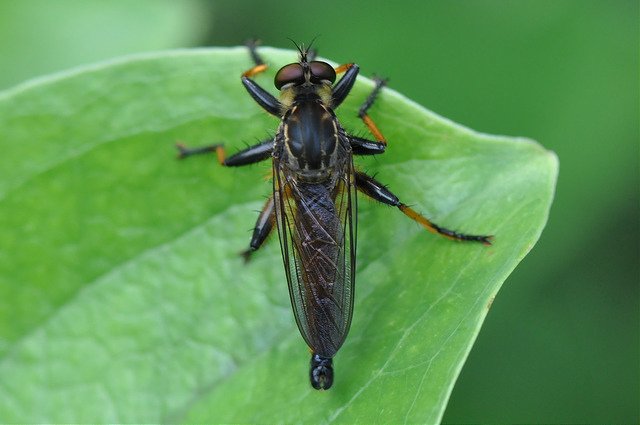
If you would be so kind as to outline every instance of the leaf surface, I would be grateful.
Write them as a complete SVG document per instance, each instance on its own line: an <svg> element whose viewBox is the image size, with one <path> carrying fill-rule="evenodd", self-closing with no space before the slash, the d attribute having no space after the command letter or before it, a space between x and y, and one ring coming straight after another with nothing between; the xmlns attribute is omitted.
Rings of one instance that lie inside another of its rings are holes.
<svg viewBox="0 0 640 425"><path fill-rule="evenodd" d="M395 209L360 199L355 315L347 341L334 360L336 379L331 391L317 392L308 383L309 353L293 321L278 244L269 242L246 266L237 254L247 246L257 214L270 190L270 162L236 169L219 167L211 156L175 161L174 140L183 140L193 145L224 141L231 152L274 134L278 123L251 100L240 83L239 74L252 65L244 48L175 51L131 57L33 81L0 94L0 125L4 147L0 165L0 408L2 422L171 422L434 423L440 420L453 386L492 301L507 276L534 245L544 227L555 188L557 158L532 140L482 135L433 114L392 90L385 90L370 112L390 143L384 156L357 159L357 164L386 184L405 202L443 226L468 233L496 235L494 245L455 243L426 232ZM337 113L343 125L354 134L367 135L355 113L372 87L371 81L360 77L351 95ZM256 80L270 90L276 68L295 60L294 52L265 48L260 50L273 68Z"/></svg>

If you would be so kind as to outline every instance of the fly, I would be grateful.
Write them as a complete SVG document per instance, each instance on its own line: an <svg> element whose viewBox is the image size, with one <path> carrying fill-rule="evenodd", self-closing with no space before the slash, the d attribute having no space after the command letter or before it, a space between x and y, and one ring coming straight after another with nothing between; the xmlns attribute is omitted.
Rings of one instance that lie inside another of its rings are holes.
<svg viewBox="0 0 640 425"><path fill-rule="evenodd" d="M373 155L385 153L387 143L381 132L367 113L385 84L385 80L376 79L374 88L359 110L359 115L373 136L373 140L350 135L341 126L334 112L343 102L355 83L360 68L354 62L335 67L315 59L315 51L297 45L300 61L283 66L276 74L274 82L281 95L278 99L259 86L252 77L267 70L267 66L258 54L255 41L247 44L254 66L242 74L241 81L250 95L265 110L281 120L275 136L227 157L222 144L189 149L178 143L179 157L208 152L216 152L219 163L225 166L243 166L272 158L273 192L259 214L249 247L243 254L246 259L261 246L273 229L277 227L291 302L298 329L311 351L310 381L313 388L325 390L333 385L333 358L343 344L349 330L353 312L356 259L357 207L356 190L381 203L396 207L427 230L453 240L479 242L490 246L491 236L461 234L437 225L400 201L385 185L354 167L353 155ZM336 84L336 75L345 73Z"/></svg>

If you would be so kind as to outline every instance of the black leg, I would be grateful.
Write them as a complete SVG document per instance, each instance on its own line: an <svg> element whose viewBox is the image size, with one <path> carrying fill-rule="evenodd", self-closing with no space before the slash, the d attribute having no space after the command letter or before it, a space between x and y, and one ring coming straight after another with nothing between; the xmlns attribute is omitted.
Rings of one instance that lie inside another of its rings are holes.
<svg viewBox="0 0 640 425"><path fill-rule="evenodd" d="M188 148L181 143L177 143L177 149L179 150L178 157L182 159L194 155L215 152L219 163L225 166L241 166L256 163L271 157L273 148L273 139L270 138L259 143L242 150L227 158L223 144L215 144L207 146L192 148Z"/></svg>
<svg viewBox="0 0 640 425"><path fill-rule="evenodd" d="M373 141L366 139L354 136L347 136L351 146L354 155L373 155L380 154L384 153L386 148L386 144L378 141Z"/></svg>
<svg viewBox="0 0 640 425"><path fill-rule="evenodd" d="M223 165L228 166L241 166L256 163L271 158L274 144L273 139L271 138L240 151L225 159Z"/></svg>
<svg viewBox="0 0 640 425"><path fill-rule="evenodd" d="M346 64L336 68L336 73L347 71L346 72L343 77L333 86L332 93L332 106L334 110L341 104L348 95L354 84L359 71L358 65L354 64Z"/></svg>
<svg viewBox="0 0 640 425"><path fill-rule="evenodd" d="M267 112L277 117L280 117L282 109L280 102L273 96L262 88L255 82L248 77L242 76L242 82L247 91L256 102Z"/></svg>
<svg viewBox="0 0 640 425"><path fill-rule="evenodd" d="M449 239L460 241L473 241L482 243L485 245L491 245L492 236L463 234L442 227L436 224L401 202L396 195L395 195L382 184L364 173L358 171L355 173L357 189L373 199L386 204L397 207L407 216L418 223L430 232L438 234Z"/></svg>
<svg viewBox="0 0 640 425"><path fill-rule="evenodd" d="M250 76L254 75L267 69L268 67L262 59L257 52L257 47L261 42L257 39L250 39L245 42L245 45L248 47L251 58L255 66L249 70L242 75ZM255 69L258 68L258 70Z"/></svg>
<svg viewBox="0 0 640 425"><path fill-rule="evenodd" d="M275 220L274 200L272 195L267 201L261 211L254 228L249 248L241 253L246 263L249 261L252 253L258 250L272 231Z"/></svg>
<svg viewBox="0 0 640 425"><path fill-rule="evenodd" d="M181 142L177 142L176 147L178 151L178 158L183 159L194 155L198 155L217 152L217 149L223 145L221 144L215 144L202 146L191 148L187 147Z"/></svg>
<svg viewBox="0 0 640 425"><path fill-rule="evenodd" d="M265 71L268 67L264 62L257 52L257 40L250 40L247 45L251 57L255 65L251 68L242 74L241 80L247 91L258 104L269 113L277 117L280 117L281 111L281 104L275 97L265 90L250 78Z"/></svg>

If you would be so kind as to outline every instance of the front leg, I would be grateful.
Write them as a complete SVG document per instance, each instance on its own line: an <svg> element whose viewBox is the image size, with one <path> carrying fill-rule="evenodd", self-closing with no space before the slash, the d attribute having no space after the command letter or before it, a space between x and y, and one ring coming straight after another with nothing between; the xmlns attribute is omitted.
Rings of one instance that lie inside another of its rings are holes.
<svg viewBox="0 0 640 425"><path fill-rule="evenodd" d="M336 68L336 73L345 72L345 75L332 87L332 106L334 110L345 100L352 88L355 82L359 72L359 68L357 64L349 63L340 66Z"/></svg>
<svg viewBox="0 0 640 425"><path fill-rule="evenodd" d="M247 45L251 57L255 65L251 68L242 74L241 80L247 91L258 104L269 113L279 118L280 118L282 107L281 103L272 95L250 78L265 71L268 67L257 53L257 40L250 40Z"/></svg>
<svg viewBox="0 0 640 425"><path fill-rule="evenodd" d="M463 241L471 241L483 243L485 245L491 245L492 236L484 235L471 235L459 233L455 231L447 229L436 224L406 205L401 202L396 195L391 192L387 187L373 178L362 172L356 171L355 175L356 179L356 186L361 192L375 200L398 208L407 216L431 232L442 236L452 240Z"/></svg>

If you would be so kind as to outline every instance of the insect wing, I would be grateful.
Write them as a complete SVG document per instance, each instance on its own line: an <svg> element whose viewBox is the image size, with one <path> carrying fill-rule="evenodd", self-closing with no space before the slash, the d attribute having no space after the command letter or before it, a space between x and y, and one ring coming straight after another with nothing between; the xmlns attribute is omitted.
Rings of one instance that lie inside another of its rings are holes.
<svg viewBox="0 0 640 425"><path fill-rule="evenodd" d="M357 205L352 157L350 152L344 152L343 164L334 171L333 177L323 183L307 183L296 181L278 159L274 157L274 195L278 230L291 301L297 325L308 346L317 354L326 357L332 357L342 345L350 327L353 309L356 242L356 217Z"/></svg>

